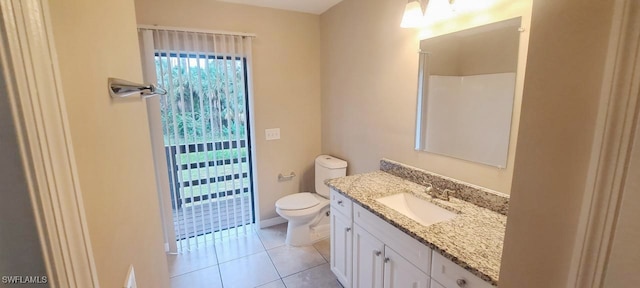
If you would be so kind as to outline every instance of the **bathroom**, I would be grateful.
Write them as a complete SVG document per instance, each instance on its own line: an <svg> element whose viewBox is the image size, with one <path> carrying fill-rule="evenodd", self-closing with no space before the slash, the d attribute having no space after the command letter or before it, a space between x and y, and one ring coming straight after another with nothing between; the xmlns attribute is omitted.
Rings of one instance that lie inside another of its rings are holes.
<svg viewBox="0 0 640 288"><path fill-rule="evenodd" d="M94 287L121 287L130 265L134 267L138 287L169 287L174 280L170 272L157 189L146 100L113 101L106 93L107 78L116 77L142 83L144 79L137 29L139 25L174 27L205 31L228 31L254 34L251 46L252 57L253 127L257 235L265 249L263 228L287 226L275 210L278 199L303 191L315 191L315 157L327 154L347 162L346 176L378 171L383 158L509 195L509 208L498 283L500 287L633 287L638 262L627 262L619 251L639 251L631 245L624 246L624 239L613 238L612 273L603 284L588 286L576 285L576 239L585 227L584 201L587 187L595 185L593 160L597 134L604 128L602 95L612 80L611 35L626 35L619 26L627 13L638 13L635 1L602 1L492 0L473 6L471 1L457 0L458 11L427 27L400 28L407 0L364 0L318 1L319 6L282 1L266 1L258 6L249 4L262 1L159 0L74 1L68 0L24 2L46 6L50 37L54 40L59 94L63 94L69 142L73 143L74 180L83 205L82 219L86 228L92 270L75 272L89 274ZM514 102L506 165L502 168L416 150L416 120L420 41L467 29L519 17L524 31L520 33ZM318 265L330 266L321 248L314 247ZM279 128L279 140L265 140L265 129ZM15 1L7 0L2 5L5 14L10 6L22 13ZM629 229L627 235L638 235L631 225L620 222L618 228ZM278 174L289 175L292 171L296 176L287 181L279 181ZM624 200L618 207L623 212L633 211ZM292 11L299 4L307 12ZM282 230L273 230L275 236L282 236ZM278 7L266 2L292 5Z"/></svg>

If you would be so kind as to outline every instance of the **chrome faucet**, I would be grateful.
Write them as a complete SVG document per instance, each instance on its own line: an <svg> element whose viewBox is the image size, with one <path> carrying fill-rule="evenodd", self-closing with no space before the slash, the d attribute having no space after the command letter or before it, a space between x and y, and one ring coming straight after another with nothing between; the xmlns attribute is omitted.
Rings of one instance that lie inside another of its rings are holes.
<svg viewBox="0 0 640 288"><path fill-rule="evenodd" d="M449 201L449 189L445 189L441 190L437 188L433 187L432 183L428 183L427 182L428 186L426 189L427 194L431 196L442 200Z"/></svg>

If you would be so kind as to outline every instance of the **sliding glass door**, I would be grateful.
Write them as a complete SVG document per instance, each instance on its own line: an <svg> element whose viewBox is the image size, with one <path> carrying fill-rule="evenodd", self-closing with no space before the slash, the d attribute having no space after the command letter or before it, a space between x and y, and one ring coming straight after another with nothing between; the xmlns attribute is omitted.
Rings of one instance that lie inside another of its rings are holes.
<svg viewBox="0 0 640 288"><path fill-rule="evenodd" d="M162 137L168 177L170 198L174 232L178 250L184 250L215 239L214 235L221 235L225 232L230 233L254 222L254 213L250 132L248 98L248 70L243 37L200 33L165 31L153 31L154 61L157 83L169 92L160 99L159 105Z"/></svg>

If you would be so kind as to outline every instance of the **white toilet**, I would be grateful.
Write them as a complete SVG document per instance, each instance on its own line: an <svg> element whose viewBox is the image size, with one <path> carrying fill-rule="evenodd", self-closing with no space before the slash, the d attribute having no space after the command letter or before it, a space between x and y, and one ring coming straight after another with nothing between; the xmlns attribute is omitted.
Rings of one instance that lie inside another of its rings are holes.
<svg viewBox="0 0 640 288"><path fill-rule="evenodd" d="M315 161L315 187L316 193L303 192L290 195L280 198L276 203L276 212L282 217L288 220L286 240L286 245L297 246L301 246L310 245L329 236L330 231L329 210L329 199L330 189L324 184L324 180L342 177L346 175L347 162L343 160L327 155L319 155Z"/></svg>

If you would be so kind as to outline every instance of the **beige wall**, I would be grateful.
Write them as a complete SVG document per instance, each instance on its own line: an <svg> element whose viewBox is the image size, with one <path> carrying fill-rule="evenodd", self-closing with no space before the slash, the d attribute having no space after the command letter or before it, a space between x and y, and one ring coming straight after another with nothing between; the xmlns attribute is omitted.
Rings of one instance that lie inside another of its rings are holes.
<svg viewBox="0 0 640 288"><path fill-rule="evenodd" d="M472 34L458 35L448 35L427 39L420 41L420 50L430 53L429 70L432 75L453 76L461 76L513 72L517 72L520 31L519 33L516 27L511 26L488 31L479 31Z"/></svg>
<svg viewBox="0 0 640 288"><path fill-rule="evenodd" d="M518 32L517 27L507 27L463 38L460 45L460 53L463 57L460 62L460 71L462 76L471 75L513 72L517 72L518 64L518 57L520 32Z"/></svg>
<svg viewBox="0 0 640 288"><path fill-rule="evenodd" d="M560 1L548 0L535 0L533 4L530 43L518 142L518 153L516 157L510 206L505 239L500 278L501 287L565 287L569 269L588 168L595 125L612 13L613 1L585 0Z"/></svg>
<svg viewBox="0 0 640 288"><path fill-rule="evenodd" d="M522 16L523 26L528 27L531 1L497 1L494 7L480 12L482 17L471 15L462 15L445 23L422 29L403 29L399 26L406 2L402 0L345 0L321 15L322 75L322 151L349 161L349 175L378 169L378 161L385 157L464 181L506 193L510 191L524 72L528 32L522 33L519 64L508 163L505 170L434 154L414 151L418 57L419 39L432 37L494 22Z"/></svg>
<svg viewBox="0 0 640 288"><path fill-rule="evenodd" d="M431 75L452 76L458 76L462 75L460 69L460 42L458 37L449 37L445 36L427 39L420 41L420 50L429 53L428 68Z"/></svg>
<svg viewBox="0 0 640 288"><path fill-rule="evenodd" d="M631 154L624 191L620 203L620 207L613 240L606 270L606 274L603 287L610 288L628 288L637 287L640 282L640 274L638 270L640 266L640 246L638 242L640 236L640 197L640 119L638 119L636 125L635 138Z"/></svg>
<svg viewBox="0 0 640 288"><path fill-rule="evenodd" d="M71 133L92 246L101 287L122 287L130 263L134 266L139 287L168 287L168 274L164 251L149 136L145 102L138 99L112 101L107 92L107 77L118 77L133 81L142 81L133 0L90 1L84 0L56 0L50 2L52 21Z"/></svg>
<svg viewBox="0 0 640 288"><path fill-rule="evenodd" d="M263 220L277 216L274 205L276 200L285 195L303 191L314 191L314 159L320 152L320 55L319 16L315 15L205 0L176 1L172 0L136 0L137 20L139 24L154 24L166 26L255 33L258 37L253 40L253 62L254 106L256 145L258 177L258 189L260 217ZM265 141L264 128L281 128L281 140ZM278 173L289 174L292 170L299 176L288 182L277 182Z"/></svg>

